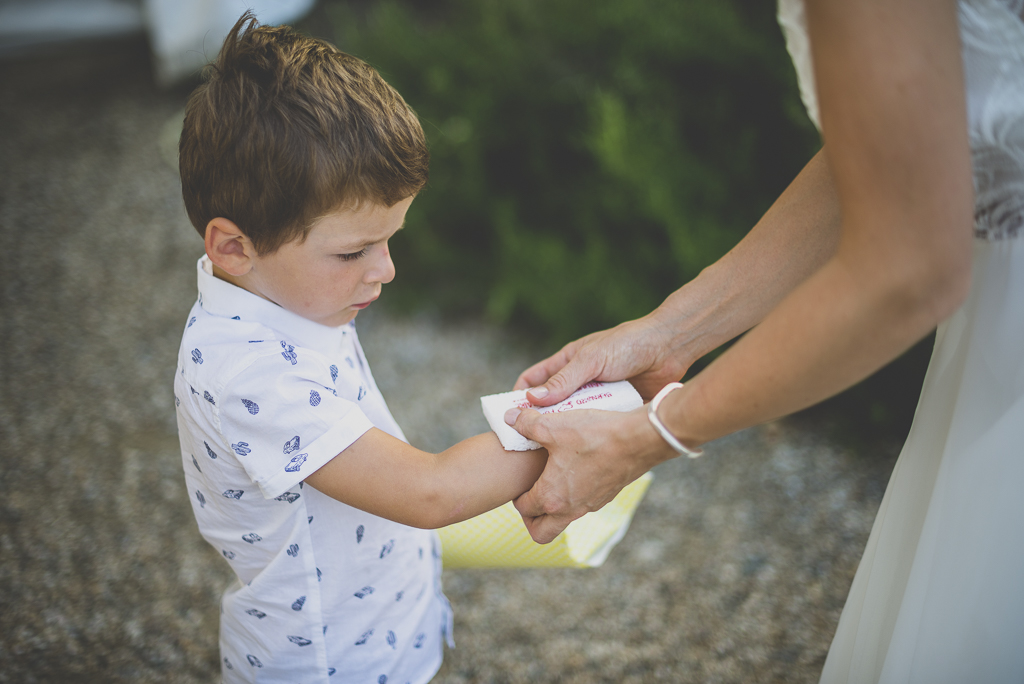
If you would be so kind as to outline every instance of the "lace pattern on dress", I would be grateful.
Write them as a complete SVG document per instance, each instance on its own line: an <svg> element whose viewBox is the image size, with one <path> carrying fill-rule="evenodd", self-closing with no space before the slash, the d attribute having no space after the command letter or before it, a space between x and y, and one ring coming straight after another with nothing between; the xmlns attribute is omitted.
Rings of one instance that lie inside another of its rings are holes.
<svg viewBox="0 0 1024 684"><path fill-rule="evenodd" d="M1024 234L1024 18L1024 0L962 0L958 7L966 87L975 194L975 236L987 240L1017 238Z"/></svg>
<svg viewBox="0 0 1024 684"><path fill-rule="evenodd" d="M975 195L975 237L987 240L1018 238L1024 235L1024 0L960 0L958 6ZM802 99L811 119L820 129L813 68L803 0L778 0L778 19L797 73Z"/></svg>

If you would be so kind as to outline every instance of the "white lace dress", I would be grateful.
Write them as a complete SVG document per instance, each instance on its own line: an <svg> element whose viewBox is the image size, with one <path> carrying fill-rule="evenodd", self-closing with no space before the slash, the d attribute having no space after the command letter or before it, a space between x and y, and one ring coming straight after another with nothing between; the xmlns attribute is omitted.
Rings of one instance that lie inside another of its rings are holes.
<svg viewBox="0 0 1024 684"><path fill-rule="evenodd" d="M1024 0L962 0L958 7L966 81L966 93L976 197L976 214L972 285L968 300L950 319L940 325L914 422L881 504L824 667L821 682L907 682L936 683L1024 682L1024 18ZM800 78L801 94L813 119L818 117L802 0L779 0L779 19Z"/></svg>

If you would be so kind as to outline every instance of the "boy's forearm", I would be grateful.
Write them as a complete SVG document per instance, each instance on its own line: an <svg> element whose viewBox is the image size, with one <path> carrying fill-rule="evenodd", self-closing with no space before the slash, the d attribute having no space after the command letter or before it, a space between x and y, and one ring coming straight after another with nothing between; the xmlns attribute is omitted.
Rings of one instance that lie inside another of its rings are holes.
<svg viewBox="0 0 1024 684"><path fill-rule="evenodd" d="M393 521L421 528L437 528L475 516L513 499L529 489L543 470L547 454L545 450L526 452L506 452L493 432L471 437L439 454L427 453L374 428L306 479L306 483L325 494L354 507Z"/></svg>
<svg viewBox="0 0 1024 684"><path fill-rule="evenodd" d="M525 452L505 451L492 431L465 440L437 455L436 485L437 501L433 513L438 518L428 527L441 527L473 517L512 500L529 490L542 473L547 457L547 451L543 449Z"/></svg>

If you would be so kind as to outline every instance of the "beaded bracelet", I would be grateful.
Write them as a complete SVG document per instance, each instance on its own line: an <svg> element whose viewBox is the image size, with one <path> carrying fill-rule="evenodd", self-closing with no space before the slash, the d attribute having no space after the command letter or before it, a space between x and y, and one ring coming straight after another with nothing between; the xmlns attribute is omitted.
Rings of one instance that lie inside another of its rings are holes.
<svg viewBox="0 0 1024 684"><path fill-rule="evenodd" d="M666 428L657 415L657 409L661 402L671 391L683 387L683 383L673 382L664 386L656 395L648 405L647 413L651 424L668 445L674 449L680 455L686 454L689 458L696 458L704 454L703 450L690 448L684 445Z"/></svg>

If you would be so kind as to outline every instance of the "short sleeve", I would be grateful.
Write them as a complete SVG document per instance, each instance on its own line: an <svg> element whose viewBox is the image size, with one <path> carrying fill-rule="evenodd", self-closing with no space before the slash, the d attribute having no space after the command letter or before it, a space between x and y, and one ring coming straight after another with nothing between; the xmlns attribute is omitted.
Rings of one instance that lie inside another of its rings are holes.
<svg viewBox="0 0 1024 684"><path fill-rule="evenodd" d="M265 498L277 497L317 470L353 443L374 425L356 404L337 396L329 364L315 352L280 342L281 349L274 346L264 351L226 384L219 403L220 427L224 438L249 476L259 486Z"/></svg>

